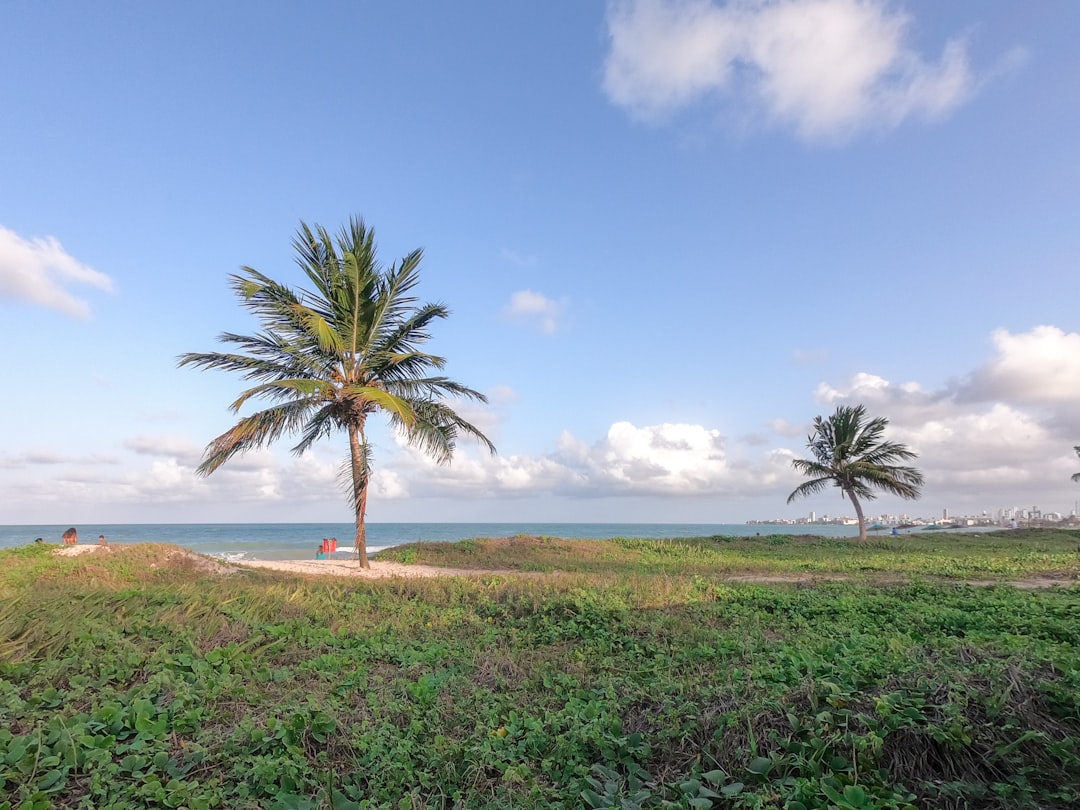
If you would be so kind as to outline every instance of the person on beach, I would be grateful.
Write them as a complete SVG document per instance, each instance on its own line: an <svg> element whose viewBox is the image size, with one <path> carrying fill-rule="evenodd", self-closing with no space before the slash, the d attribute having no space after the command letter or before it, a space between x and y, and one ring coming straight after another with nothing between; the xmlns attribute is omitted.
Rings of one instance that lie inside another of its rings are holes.
<svg viewBox="0 0 1080 810"><path fill-rule="evenodd" d="M104 546L108 545L106 539L104 535L99 535L99 545Z"/></svg>
<svg viewBox="0 0 1080 810"><path fill-rule="evenodd" d="M72 527L63 532L62 541L64 545L76 545L78 541L77 532L76 528Z"/></svg>

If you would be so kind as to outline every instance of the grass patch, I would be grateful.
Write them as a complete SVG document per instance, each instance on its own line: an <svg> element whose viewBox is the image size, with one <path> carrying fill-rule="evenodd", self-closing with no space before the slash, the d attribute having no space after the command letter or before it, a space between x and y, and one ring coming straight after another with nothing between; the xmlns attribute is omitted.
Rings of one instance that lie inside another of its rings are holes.
<svg viewBox="0 0 1080 810"><path fill-rule="evenodd" d="M1055 535L913 538L860 546L817 538L576 541L524 537L407 547L418 564L561 573L384 581L295 578L260 570L230 573L170 546L145 546L64 559L36 547L0 553L0 807L371 808L1067 808L1080 804L1080 588L976 587L922 578L936 564L1003 577L1075 572L1076 537ZM783 586L730 582L733 572L846 572L891 555L896 565L883 573L920 581L883 585L860 580Z"/></svg>
<svg viewBox="0 0 1080 810"><path fill-rule="evenodd" d="M455 543L414 543L379 552L378 559L448 567L593 574L707 576L725 573L791 576L802 574L889 578L903 578L1002 579L1046 576L1070 581L1080 577L1080 531L1032 530L986 533L926 532L870 539L866 542L810 535L728 536L662 539L565 540L559 538L523 535L509 538L478 538Z"/></svg>

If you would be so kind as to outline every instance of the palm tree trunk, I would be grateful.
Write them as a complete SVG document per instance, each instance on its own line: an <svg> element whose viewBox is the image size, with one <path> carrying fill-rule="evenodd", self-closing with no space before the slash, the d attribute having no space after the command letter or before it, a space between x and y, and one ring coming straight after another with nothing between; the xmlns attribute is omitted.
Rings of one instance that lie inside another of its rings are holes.
<svg viewBox="0 0 1080 810"><path fill-rule="evenodd" d="M846 490L847 493L854 506L858 520L859 532L858 540L864 543L867 539L866 521L860 503L852 490Z"/></svg>
<svg viewBox="0 0 1080 810"><path fill-rule="evenodd" d="M348 431L349 435L352 473L352 498L355 510L355 537L354 546L360 566L365 569L370 567L366 547L366 509L369 472L367 462L366 441L362 425L350 425Z"/></svg>

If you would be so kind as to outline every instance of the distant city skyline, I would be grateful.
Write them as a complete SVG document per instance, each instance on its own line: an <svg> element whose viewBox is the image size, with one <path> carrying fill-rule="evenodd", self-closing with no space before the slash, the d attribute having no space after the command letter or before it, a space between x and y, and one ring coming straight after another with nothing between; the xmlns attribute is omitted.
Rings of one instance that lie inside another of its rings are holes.
<svg viewBox="0 0 1080 810"><path fill-rule="evenodd" d="M356 214L372 226L385 264L424 247L419 297L451 308L426 348L447 358L446 373L490 398L463 414L496 442L497 457L463 443L451 467L432 465L377 421L369 521L737 522L844 510L837 491L786 506L813 417L855 402L890 420L887 437L910 445L926 478L920 501L875 500L867 510L927 514L976 512L991 504L1036 504L1066 513L1079 497L1080 331L1076 300L1080 211L1080 6L1071 0L1029 6L917 0L778 0L767 2L618 0L602 3L357 4L340 0L315 3L135 4L120 11L62 0L0 5L0 78L4 149L0 150L0 307L7 339L7 396L1 398L0 523L347 521L351 517L338 475L348 448L341 436L295 458L289 441L235 460L206 480L193 473L207 444L233 423L228 408L244 381L175 366L180 353L218 349L217 334L253 330L226 283L243 264L300 287L290 243L300 219L336 230Z"/></svg>
<svg viewBox="0 0 1080 810"><path fill-rule="evenodd" d="M882 512L875 514L866 513L867 524L882 523L890 525L900 522L914 522L922 524L978 522L991 524L1006 524L1013 520L1058 522L1080 517L1080 501L1069 512L1063 512L1051 509L1016 507L1001 507L995 510L984 510L972 513L956 514L945 508L939 516L929 515L912 510L898 513ZM812 510L808 515L797 517L780 517L749 519L747 524L781 524L802 525L842 523L856 525L857 517L853 514L819 514Z"/></svg>

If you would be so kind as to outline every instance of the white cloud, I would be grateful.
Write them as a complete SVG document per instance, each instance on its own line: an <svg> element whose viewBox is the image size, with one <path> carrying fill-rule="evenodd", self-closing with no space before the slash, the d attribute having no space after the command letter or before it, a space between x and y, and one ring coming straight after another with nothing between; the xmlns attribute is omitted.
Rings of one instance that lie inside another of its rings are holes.
<svg viewBox="0 0 1080 810"><path fill-rule="evenodd" d="M201 461L203 449L186 437L170 436L151 436L141 435L129 439L124 442L125 447L136 454L157 457L170 457L182 461L189 466L197 466Z"/></svg>
<svg viewBox="0 0 1080 810"><path fill-rule="evenodd" d="M918 382L894 383L874 374L861 372L854 375L845 388L837 388L827 383L820 383L815 392L816 399L823 404L833 406L842 402L856 401L867 405L868 409L874 410L878 405L887 406L892 413L901 415L910 412L917 412L923 418L946 398L947 394L927 392Z"/></svg>
<svg viewBox="0 0 1080 810"><path fill-rule="evenodd" d="M775 433L786 438L795 438L805 436L809 433L809 428L805 425L794 425L784 419L776 418L768 421L769 428Z"/></svg>
<svg viewBox="0 0 1080 810"><path fill-rule="evenodd" d="M0 468L26 471L33 466L47 466L76 464L87 465L115 465L119 463L115 456L94 454L81 456L73 456L55 449L46 447L37 447L15 454L6 454L0 455Z"/></svg>
<svg viewBox="0 0 1080 810"><path fill-rule="evenodd" d="M717 494L755 494L792 476L788 454L779 465L773 451L765 452L759 462L728 455L725 439L717 429L688 424L664 424L640 427L628 422L616 422L602 439L590 444L564 431L552 452L542 456L509 455L493 457L466 449L460 450L450 466L440 466L410 447L401 446L399 455L384 464L409 482L408 495L415 497L457 495L479 496L556 495L574 497L645 496L669 496L680 497Z"/></svg>
<svg viewBox="0 0 1080 810"><path fill-rule="evenodd" d="M69 255L54 237L26 239L0 225L0 297L22 300L57 310L76 317L85 318L91 313L88 303L67 291L66 286L70 284L83 284L111 292L113 285L111 278L90 268Z"/></svg>
<svg viewBox="0 0 1080 810"><path fill-rule="evenodd" d="M864 403L871 415L890 418L888 437L906 443L919 453L917 465L926 472L926 492L945 496L966 494L988 500L991 505L1014 495L1037 501L1050 497L1067 502L1079 494L1069 480L1072 448L1080 439L1080 335L1049 326L1040 326L1016 335L1002 329L993 333L994 356L964 380L937 391L927 391L916 383L895 384L877 375L860 373L843 386L820 385L817 392L819 402L830 407L842 403Z"/></svg>
<svg viewBox="0 0 1080 810"><path fill-rule="evenodd" d="M564 302L554 300L541 293L529 290L523 290L513 293L509 304L505 310L505 314L515 320L533 324L537 326L547 333L554 333L558 328L559 324L558 320L564 309Z"/></svg>
<svg viewBox="0 0 1080 810"><path fill-rule="evenodd" d="M734 104L741 117L747 113L793 128L805 140L837 139L868 128L893 127L910 118L938 119L972 96L976 82L969 67L965 42L958 38L947 41L940 59L929 62L909 46L910 18L882 0L732 0L724 5L706 0L612 0L607 11L611 48L605 64L603 86L611 101L645 120L659 120L695 102L723 98Z"/></svg>
<svg viewBox="0 0 1080 810"><path fill-rule="evenodd" d="M505 404L515 402L519 397L518 393L510 386L504 384L500 384L493 387L488 394L489 400L494 403Z"/></svg>
<svg viewBox="0 0 1080 810"><path fill-rule="evenodd" d="M1013 334L1004 329L995 330L991 338L998 354L986 365L976 370L956 393L964 400L982 401L1004 398L1013 401L1049 405L1076 401L1080 392L1080 333L1067 333L1056 326L1037 326L1028 333Z"/></svg>

